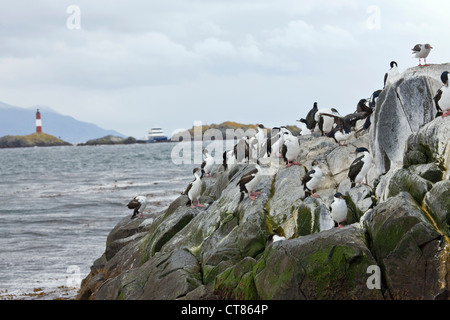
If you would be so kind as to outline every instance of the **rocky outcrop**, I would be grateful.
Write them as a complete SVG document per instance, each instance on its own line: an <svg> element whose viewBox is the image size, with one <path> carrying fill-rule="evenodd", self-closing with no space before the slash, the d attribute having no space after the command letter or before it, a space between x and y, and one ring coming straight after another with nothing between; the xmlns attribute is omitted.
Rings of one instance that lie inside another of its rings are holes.
<svg viewBox="0 0 450 320"><path fill-rule="evenodd" d="M0 148L11 148L34 147L38 147L61 146L71 146L71 144L46 133L41 132L39 133L34 133L29 135L19 136L5 136L0 138Z"/></svg>
<svg viewBox="0 0 450 320"><path fill-rule="evenodd" d="M450 118L435 118L427 104L434 92L433 79L413 68L384 90L378 103L370 133L364 132L349 139L346 146L339 146L330 138L312 135L299 137L302 150L297 161L303 165L287 167L277 159L260 159L265 172L257 188L261 193L254 202L246 198L240 203L237 181L254 167L250 164L236 166L224 172L221 166L216 167L211 178L205 178L201 202L208 204L207 208L191 208L186 206L187 196L181 196L164 211L143 219L123 218L108 237L105 253L94 263L79 292L79 299L447 299L450 282L450 241L448 224L450 220L450 186L448 178ZM373 165L367 176L367 184L351 188L347 175L349 166L356 157L355 147L366 147L376 154ZM323 172L322 182L317 191L320 198L306 197L300 181L309 169L313 160L318 161ZM330 217L329 206L337 190L344 194L348 209L347 220L343 228L338 229ZM387 106L398 109L395 114L410 130L409 135L394 138L379 131L389 127ZM266 240L275 232L287 239L272 243ZM414 109L414 119L407 120L404 110ZM391 149L394 142L403 152ZM409 104L407 96L414 102Z"/></svg>
<svg viewBox="0 0 450 320"><path fill-rule="evenodd" d="M142 140L137 140L133 137L124 138L118 136L108 135L101 138L93 139L86 141L88 142L78 144L78 146L85 146L106 145L127 144L143 143L147 142Z"/></svg>
<svg viewBox="0 0 450 320"><path fill-rule="evenodd" d="M378 170L378 174L383 174L387 172L392 168L400 168L403 163L403 157L405 146L410 135L417 132L423 125L428 123L435 118L436 110L433 98L437 91L442 85L440 78L442 72L450 69L450 64L442 64L440 65L432 65L426 68L420 67L410 68L396 78L396 81L386 87L379 96L377 103L376 110L373 115L372 123L374 124L370 133L370 143L373 148L372 152L375 164Z"/></svg>

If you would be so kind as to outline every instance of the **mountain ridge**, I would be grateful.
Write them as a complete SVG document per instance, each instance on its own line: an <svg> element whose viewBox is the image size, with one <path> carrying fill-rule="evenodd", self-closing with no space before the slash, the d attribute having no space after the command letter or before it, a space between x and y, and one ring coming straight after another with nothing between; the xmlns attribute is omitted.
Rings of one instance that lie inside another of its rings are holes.
<svg viewBox="0 0 450 320"><path fill-rule="evenodd" d="M103 129L95 124L81 121L67 115L63 115L52 109L46 106L37 105L29 108L25 108L11 105L0 101L0 136L15 135L27 135L35 132L35 115L36 109L40 109L43 126L43 132L56 137L62 140L72 143L78 143L105 136L110 135L118 136L126 138L126 136L114 130Z"/></svg>

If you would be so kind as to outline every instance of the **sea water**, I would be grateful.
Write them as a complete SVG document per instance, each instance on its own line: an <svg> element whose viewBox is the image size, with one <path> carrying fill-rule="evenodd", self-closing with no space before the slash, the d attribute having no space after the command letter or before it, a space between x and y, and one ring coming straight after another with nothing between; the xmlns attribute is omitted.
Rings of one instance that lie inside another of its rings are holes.
<svg viewBox="0 0 450 320"><path fill-rule="evenodd" d="M150 199L145 212L160 212L178 197L192 179L192 169L200 164L189 163L177 164L170 157L175 143L150 144L47 147L0 149L0 299L69 299L74 298L82 279L89 273L91 264L104 253L107 235L123 217L131 216L132 211L125 206L135 195L144 194Z"/></svg>

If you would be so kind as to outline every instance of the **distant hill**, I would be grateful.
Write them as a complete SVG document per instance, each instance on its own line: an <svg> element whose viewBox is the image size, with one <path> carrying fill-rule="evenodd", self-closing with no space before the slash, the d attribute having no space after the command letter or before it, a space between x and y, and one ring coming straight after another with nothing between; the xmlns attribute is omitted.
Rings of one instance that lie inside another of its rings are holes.
<svg viewBox="0 0 450 320"><path fill-rule="evenodd" d="M46 107L23 108L10 105L0 102L0 137L8 135L27 135L35 132L35 119L36 109L39 108L42 120L42 128L43 132L56 137L62 140L72 143L84 142L93 139L110 135L124 137L126 136L113 130L109 130L103 129L94 124L85 122L79 121L69 116L62 115L51 109Z"/></svg>

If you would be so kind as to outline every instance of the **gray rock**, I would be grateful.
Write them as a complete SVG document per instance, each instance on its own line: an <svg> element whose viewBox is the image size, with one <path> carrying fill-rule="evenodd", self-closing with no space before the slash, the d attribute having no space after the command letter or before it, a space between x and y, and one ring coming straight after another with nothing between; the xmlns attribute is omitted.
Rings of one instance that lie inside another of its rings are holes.
<svg viewBox="0 0 450 320"><path fill-rule="evenodd" d="M341 229L336 228L311 235L291 240L278 242L268 247L263 256L253 269L255 286L259 297L263 299L278 299L282 300L311 299L384 299L381 290L370 290L367 286L367 268L376 263L365 242L364 232L357 226L348 226Z"/></svg>
<svg viewBox="0 0 450 320"><path fill-rule="evenodd" d="M425 124L434 119L436 111L433 99L437 90L443 85L440 81L440 76L442 72L450 68L450 64L442 64L424 68L416 67L406 70L398 80L382 91L378 99L376 110L374 114L374 118L373 125L370 132L370 142L375 164L378 169L378 174L384 174L392 168L400 168L403 163L403 154L408 138L412 133L416 133Z"/></svg>
<svg viewBox="0 0 450 320"><path fill-rule="evenodd" d="M425 179L413 173L407 169L401 169L396 171L391 180L389 186L388 196L393 197L400 193L404 191L409 193L415 199L417 203L421 203L425 195L432 187L432 183Z"/></svg>
<svg viewBox="0 0 450 320"><path fill-rule="evenodd" d="M443 230L448 230L448 225L450 225L450 183L449 179L444 181L441 181L435 184L431 190L426 194L424 201L425 206L428 211L436 218L437 222Z"/></svg>
<svg viewBox="0 0 450 320"><path fill-rule="evenodd" d="M414 199L406 192L402 192L377 206L367 222L372 251L379 265L384 272L385 282L391 297L395 299L433 299L446 289L445 275L440 274L442 255L447 253L441 251L442 234L434 228L429 219L416 203Z"/></svg>
<svg viewBox="0 0 450 320"><path fill-rule="evenodd" d="M149 300L173 300L184 296L189 292L201 285L201 280L200 267L195 257L185 250L176 250L170 253L161 253L157 254L140 267L122 274L115 278L109 280L102 285L98 290L95 297L96 300L106 300L117 299L136 300L140 299Z"/></svg>
<svg viewBox="0 0 450 320"><path fill-rule="evenodd" d="M404 165L407 166L418 164L435 163L443 170L443 179L449 179L450 175L450 172L448 168L450 168L450 121L446 118L439 117L425 125L416 133L410 136L407 141L404 160Z"/></svg>

